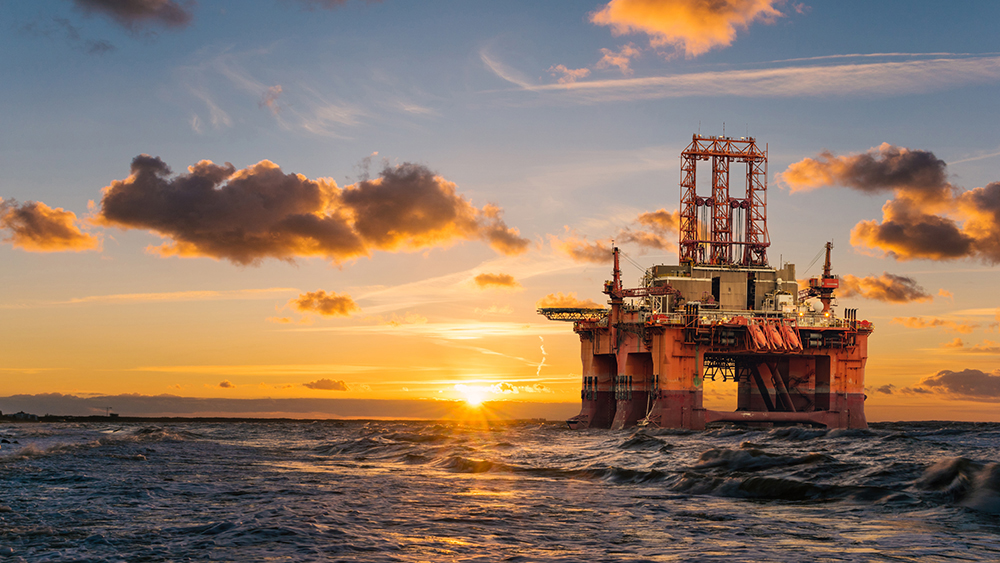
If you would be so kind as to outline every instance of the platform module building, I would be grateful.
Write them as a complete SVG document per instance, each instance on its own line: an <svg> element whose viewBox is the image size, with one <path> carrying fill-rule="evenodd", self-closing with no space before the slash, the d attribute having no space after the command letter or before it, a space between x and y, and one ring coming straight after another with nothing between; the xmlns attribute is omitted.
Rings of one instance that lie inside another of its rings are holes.
<svg viewBox="0 0 1000 563"><path fill-rule="evenodd" d="M609 296L609 308L589 309L543 308L537 311L551 320L572 321L581 342L582 376L580 414L567 421L572 428L621 428L633 426L702 429L710 422L797 423L833 428L868 428L864 412L864 372L872 323L857 319L856 310L848 309L838 318L831 306L840 280L831 272L831 244L827 243L823 275L809 280L807 288L799 290L793 263L773 269L766 260L769 241L766 224L767 150L761 151L753 138L705 137L696 134L681 156L679 248L679 264L648 267L637 288L623 288L618 249L613 248L613 274L602 290ZM708 410L702 405L705 378L734 384L737 390L736 409L731 412ZM730 167L745 164L745 197L730 195ZM711 195L701 196L697 193L698 162L711 162Z"/></svg>

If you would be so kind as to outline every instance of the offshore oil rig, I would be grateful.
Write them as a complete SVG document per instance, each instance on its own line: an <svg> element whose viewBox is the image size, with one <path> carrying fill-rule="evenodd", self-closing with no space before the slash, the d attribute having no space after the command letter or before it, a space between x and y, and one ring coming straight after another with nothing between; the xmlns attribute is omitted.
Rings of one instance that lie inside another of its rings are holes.
<svg viewBox="0 0 1000 563"><path fill-rule="evenodd" d="M766 225L767 147L762 152L752 137L695 136L681 155L678 265L657 265L646 270L638 288L623 288L617 247L613 248L613 277L603 285L611 308L542 308L537 311L551 320L572 321L581 341L582 375L582 412L568 421L570 428L621 428L635 426L702 429L711 422L805 424L829 428L867 428L864 407L864 372L872 323L857 320L855 309L846 309L839 319L830 307L840 279L831 273L831 243L827 243L823 275L809 280L807 288L799 290L793 263L777 269L768 266L767 249L770 244ZM737 406L733 413L703 408L703 383L718 377L737 386ZM730 196L730 164L746 163L746 192L743 198ZM697 162L711 160L711 196L697 195Z"/></svg>

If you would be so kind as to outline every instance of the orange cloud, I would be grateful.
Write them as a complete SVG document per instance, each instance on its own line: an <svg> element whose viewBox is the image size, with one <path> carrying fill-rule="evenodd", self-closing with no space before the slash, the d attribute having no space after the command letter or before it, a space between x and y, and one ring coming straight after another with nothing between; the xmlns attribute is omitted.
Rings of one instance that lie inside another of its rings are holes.
<svg viewBox="0 0 1000 563"><path fill-rule="evenodd" d="M496 288L515 289L521 287L521 284L515 280L512 275L500 273L496 274L486 273L482 273L474 277L474 282L479 289Z"/></svg>
<svg viewBox="0 0 1000 563"><path fill-rule="evenodd" d="M75 213L58 208L52 208L41 202L30 201L20 205L14 200L5 201L0 198L0 229L6 229L10 234L3 240L11 242L14 247L33 252L48 252L96 250L100 248L100 239L79 230Z"/></svg>
<svg viewBox="0 0 1000 563"><path fill-rule="evenodd" d="M589 299L582 300L578 299L575 292L571 292L565 294L558 292L549 294L537 301L536 308L603 308L599 304Z"/></svg>
<svg viewBox="0 0 1000 563"><path fill-rule="evenodd" d="M455 185L420 165L408 164L385 168L376 179L365 180L341 189L330 179L311 180L302 175L283 173L277 165L265 160L239 171L230 164L220 166L206 160L188 168L188 173L172 177L169 167L158 158L142 155L133 159L130 176L104 188L96 224L121 228L148 229L172 241L151 250L165 256L206 256L242 264L256 264L266 258L292 260L297 257L323 256L337 263L361 256L370 256L373 251L414 251L453 244L459 240L482 240L504 255L526 252L529 242L504 223L501 208L491 204L478 209L458 193Z"/></svg>
<svg viewBox="0 0 1000 563"><path fill-rule="evenodd" d="M586 77L590 74L590 70L586 68L574 69L570 69L560 63L549 68L548 72L554 76L559 76L557 82L561 84L567 84L575 82L580 79Z"/></svg>
<svg viewBox="0 0 1000 563"><path fill-rule="evenodd" d="M942 288L940 288L938 294L938 296L946 298L953 300L955 295L951 292Z"/></svg>
<svg viewBox="0 0 1000 563"><path fill-rule="evenodd" d="M630 68L631 60L637 57L641 54L641 50L637 48L631 42L616 52L610 49L604 48L600 50L603 56L596 64L596 68L604 69L616 67L621 71L623 75L632 75L634 71Z"/></svg>
<svg viewBox="0 0 1000 563"><path fill-rule="evenodd" d="M576 261L603 264L611 263L613 255L609 240L590 242L584 237L570 233L565 239L550 234L550 244L556 251L566 255Z"/></svg>
<svg viewBox="0 0 1000 563"><path fill-rule="evenodd" d="M938 327L943 327L947 330L951 330L963 334L969 334L980 325L966 322L960 323L950 320L935 318L909 317L894 317L891 322L905 326L909 328L920 329Z"/></svg>
<svg viewBox="0 0 1000 563"><path fill-rule="evenodd" d="M747 29L750 24L758 20L769 23L782 14L773 6L781 0L724 0L708 2L701 0L611 0L606 6L591 15L591 21L596 24L610 26L615 35L635 33L644 33L650 36L650 44L654 47L674 46L678 51L683 50L688 57L694 57L715 48L730 46L734 40L738 29Z"/></svg>
<svg viewBox="0 0 1000 563"><path fill-rule="evenodd" d="M220 382L218 386L221 388L225 388L227 389L234 388L237 386L236 385L227 380L223 380L225 381Z"/></svg>
<svg viewBox="0 0 1000 563"><path fill-rule="evenodd" d="M676 237L679 227L679 211L668 212L664 208L653 212L640 213L636 220L640 225L648 228L648 230L623 228L616 237L616 240L625 243L633 243L644 248L653 248L663 250L676 250Z"/></svg>
<svg viewBox="0 0 1000 563"><path fill-rule="evenodd" d="M361 310L348 294L339 295L333 292L328 293L322 289L314 292L308 292L290 300L287 304L301 313L314 313L326 316L348 316Z"/></svg>
<svg viewBox="0 0 1000 563"><path fill-rule="evenodd" d="M884 273L880 276L869 276L861 278L848 274L841 277L840 297L857 297L893 303L901 303L931 301L933 297L929 294L911 278Z"/></svg>
<svg viewBox="0 0 1000 563"><path fill-rule="evenodd" d="M964 349L969 353L991 354L1000 354L1000 343L988 340L984 340L981 344L978 344Z"/></svg>
<svg viewBox="0 0 1000 563"><path fill-rule="evenodd" d="M950 349L960 349L964 348L964 343L961 338L957 337L955 339L949 342L942 345L943 348Z"/></svg>

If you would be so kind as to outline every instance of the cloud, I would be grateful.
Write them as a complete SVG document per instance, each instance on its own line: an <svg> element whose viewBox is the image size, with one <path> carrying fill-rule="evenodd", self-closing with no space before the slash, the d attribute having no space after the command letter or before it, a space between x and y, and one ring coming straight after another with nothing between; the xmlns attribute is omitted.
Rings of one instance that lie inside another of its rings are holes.
<svg viewBox="0 0 1000 563"><path fill-rule="evenodd" d="M286 288L277 287L273 288L228 290L204 290L168 292L96 295L74 298L64 301L52 302L56 304L101 303L120 304L154 302L200 301L209 300L240 300L271 299L278 295L293 292L296 288Z"/></svg>
<svg viewBox="0 0 1000 563"><path fill-rule="evenodd" d="M221 388L229 389L231 388L235 388L236 386L228 380L223 380L225 381L220 382L218 386Z"/></svg>
<svg viewBox="0 0 1000 563"><path fill-rule="evenodd" d="M679 228L679 211L668 212L664 208L654 212L641 213L635 221L649 230L625 228L621 230L615 238L618 243L633 243L643 248L651 248L663 250L676 250L675 238Z"/></svg>
<svg viewBox="0 0 1000 563"><path fill-rule="evenodd" d="M504 395L526 393L549 393L553 392L549 388L542 384L538 383L527 385L518 385L505 381L494 384L486 389L493 394Z"/></svg>
<svg viewBox="0 0 1000 563"><path fill-rule="evenodd" d="M579 236L571 232L564 239L553 235L549 236L551 246L558 252L568 256L575 261L602 264L611 263L613 256L610 240L590 242L583 236Z"/></svg>
<svg viewBox="0 0 1000 563"><path fill-rule="evenodd" d="M268 107L274 114L278 114L281 111L276 101L282 92L282 88L279 84L274 86L270 87L264 92L258 107Z"/></svg>
<svg viewBox="0 0 1000 563"><path fill-rule="evenodd" d="M614 237L591 242L584 236L579 235L566 226L566 236L549 235L550 244L554 250L571 258L575 261L599 264L607 264L613 260L612 242L619 244L634 244L643 249L676 250L675 240L679 225L679 211L669 212L662 208L656 211L640 213L633 222L639 224L621 228Z"/></svg>
<svg viewBox="0 0 1000 563"><path fill-rule="evenodd" d="M974 369L966 369L958 372L947 370L940 371L935 375L924 378L919 384L939 392L954 395L960 398L976 400L995 400L1000 398L1000 372L987 373Z"/></svg>
<svg viewBox="0 0 1000 563"><path fill-rule="evenodd" d="M924 394L924 395L932 393L930 390L919 387L904 387L900 389L902 393L910 395L919 394Z"/></svg>
<svg viewBox="0 0 1000 563"><path fill-rule="evenodd" d="M345 294L339 295L333 292L328 293L322 289L317 291L301 294L297 297L289 300L288 305L301 313L314 313L324 316L349 316L353 313L361 310L349 295Z"/></svg>
<svg viewBox="0 0 1000 563"><path fill-rule="evenodd" d="M379 325L395 327L400 327L404 325L420 325L425 324L429 321L425 316L409 311L400 316L395 313L391 314L388 318L380 316L372 317Z"/></svg>
<svg viewBox="0 0 1000 563"><path fill-rule="evenodd" d="M824 186L845 186L869 193L899 191L925 203L946 201L953 188L947 181L946 164L929 151L913 150L884 143L878 147L861 154L837 156L828 151L821 152L817 158L807 158L792 164L783 172L778 174L779 181L787 185L792 193L811 190Z"/></svg>
<svg viewBox="0 0 1000 563"><path fill-rule="evenodd" d="M581 81L564 84L533 84L523 74L484 54L482 58L489 69L501 78L527 91L557 95L560 105L569 101L583 104L685 97L791 98L814 97L826 99L839 96L895 96L946 90L970 84L988 84L1000 81L1000 56L968 57L946 54L928 55L927 54L877 54L886 57L934 57L925 60L889 61L873 63L826 65L781 66L759 69L744 69L672 74L631 78ZM771 64L786 64L790 61L776 61Z"/></svg>
<svg viewBox="0 0 1000 563"><path fill-rule="evenodd" d="M315 381L302 384L303 386L311 389L320 390L343 391L348 391L349 389L345 382L341 380L339 381L335 381L327 378L323 378Z"/></svg>
<svg viewBox="0 0 1000 563"><path fill-rule="evenodd" d="M476 276L473 281L479 289L497 288L514 289L521 288L521 284L515 280L513 276L509 274L499 273L495 274L489 273L483 273Z"/></svg>
<svg viewBox="0 0 1000 563"><path fill-rule="evenodd" d="M116 50L116 46L105 40L84 39L80 33L80 29L75 26L67 19L58 17L52 17L51 22L43 20L32 21L19 27L18 31L38 36L50 37L54 35L61 35L74 47L88 54L103 55Z"/></svg>
<svg viewBox="0 0 1000 563"><path fill-rule="evenodd" d="M924 259L941 260L964 258L977 258L989 264L1000 264L1000 181L970 190L962 190L947 181L946 163L927 151L913 150L884 143L863 154L836 156L826 150L815 159L809 157L791 165L779 177L793 192L809 190L822 186L841 185L868 193L891 192L894 196L882 206L882 221L870 220L859 222L851 231L851 245L881 251L898 260Z"/></svg>
<svg viewBox="0 0 1000 563"><path fill-rule="evenodd" d="M887 384L880 387L874 391L878 393L888 394L892 394L895 386L891 384Z"/></svg>
<svg viewBox="0 0 1000 563"><path fill-rule="evenodd" d="M0 228L10 232L3 240L10 242L14 247L33 252L47 252L99 250L101 245L99 238L81 231L75 213L58 208L52 208L41 202L30 201L20 205L13 199L6 201L0 199Z"/></svg>
<svg viewBox="0 0 1000 563"><path fill-rule="evenodd" d="M632 75L633 71L630 66L632 59L637 57L641 54L641 50L637 48L631 43L622 46L618 52L605 48L600 49L603 56L595 65L597 69L606 69L614 67L618 68L623 75Z"/></svg>
<svg viewBox="0 0 1000 563"><path fill-rule="evenodd" d="M954 294L951 292L942 288L940 288L938 292L938 296L949 299L954 300Z"/></svg>
<svg viewBox="0 0 1000 563"><path fill-rule="evenodd" d="M957 337L955 339L949 342L942 345L943 348L950 349L961 349L964 347L964 343L961 338Z"/></svg>
<svg viewBox="0 0 1000 563"><path fill-rule="evenodd" d="M990 354L1000 354L1000 343L988 340L985 340L981 343L964 349L969 353Z"/></svg>
<svg viewBox="0 0 1000 563"><path fill-rule="evenodd" d="M693 0L611 0L606 6L591 15L591 21L596 24L610 26L615 35L635 33L644 33L650 36L650 44L654 47L672 46L690 58L704 53L712 49L732 45L738 29L747 29L751 23L759 20L769 23L783 14L773 7L777 0L727 0L715 1Z"/></svg>
<svg viewBox="0 0 1000 563"><path fill-rule="evenodd" d="M191 3L172 0L73 0L76 6L88 14L95 13L109 17L127 29L134 31L142 25L147 23L161 25L166 27L179 28L187 25L193 20L193 15L190 9Z"/></svg>
<svg viewBox="0 0 1000 563"><path fill-rule="evenodd" d="M963 334L969 334L980 325L966 322L959 323L955 321L937 318L907 317L894 317L891 322L905 326L909 328L919 329L937 327L943 327L947 330L951 330Z"/></svg>
<svg viewBox="0 0 1000 563"><path fill-rule="evenodd" d="M536 308L602 308L602 306L589 299L582 300L578 299L575 292L570 292L564 295L561 291L556 293L551 293L540 299L536 303Z"/></svg>
<svg viewBox="0 0 1000 563"><path fill-rule="evenodd" d="M549 73L555 76L559 76L558 83L562 84L571 83L586 77L590 74L590 70L586 68L574 69L570 69L560 63L549 68Z"/></svg>
<svg viewBox="0 0 1000 563"><path fill-rule="evenodd" d="M300 174L284 174L276 164L266 160L238 171L229 162L221 166L205 160L189 167L186 174L172 176L169 167L160 159L141 154L133 159L130 176L105 187L95 223L127 229L148 229L171 241L150 250L164 256L205 256L245 265L258 264L265 258L289 260L299 257L321 256L338 263L361 256L370 256L373 251L414 251L453 244L459 240L484 240L499 253L511 255L526 252L529 242L504 223L500 207L490 204L478 209L456 191L457 186L422 166L409 163L383 169L378 178L361 181L341 190L331 178L311 180Z"/></svg>
<svg viewBox="0 0 1000 563"><path fill-rule="evenodd" d="M931 301L933 297L929 294L912 278L884 273L880 276L869 276L861 278L848 274L841 277L840 296L845 298L857 296L862 298L894 303L901 303Z"/></svg>

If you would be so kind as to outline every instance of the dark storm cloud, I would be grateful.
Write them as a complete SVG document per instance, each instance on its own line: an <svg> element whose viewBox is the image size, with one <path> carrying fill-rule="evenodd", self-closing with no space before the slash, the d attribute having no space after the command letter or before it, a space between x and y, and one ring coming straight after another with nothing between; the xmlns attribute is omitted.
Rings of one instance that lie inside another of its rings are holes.
<svg viewBox="0 0 1000 563"><path fill-rule="evenodd" d="M349 389L345 382L340 380L336 381L327 378L323 378L315 381L301 384L305 387L316 390L348 391Z"/></svg>
<svg viewBox="0 0 1000 563"><path fill-rule="evenodd" d="M891 192L894 196L882 206L882 220L869 220L858 223L851 232L851 244L878 250L898 260L924 259L941 260L972 258L991 264L1000 263L1000 182L970 190L961 190L947 181L946 163L928 151L915 150L884 144L863 154L836 156L826 150L816 158L807 158L793 164L778 177L794 192L809 190L823 186L845 186L869 193Z"/></svg>
<svg viewBox="0 0 1000 563"><path fill-rule="evenodd" d="M844 186L870 193L900 190L923 199L943 200L949 196L952 188L947 180L946 163L929 151L913 150L884 143L879 147L862 154L836 156L828 151L821 152L816 159L808 158L789 166L787 170L777 176L794 192L809 190L823 186Z"/></svg>
<svg viewBox="0 0 1000 563"><path fill-rule="evenodd" d="M341 196L344 207L349 208L354 216L354 228L368 244L383 250L418 249L439 245L455 239L485 239L494 249L503 254L518 254L526 251L529 241L520 237L518 230L507 227L502 218L502 209L493 205L487 205L481 210L476 208L456 192L456 185L433 173L425 167L413 163L382 170L379 178L363 181L344 189Z"/></svg>
<svg viewBox="0 0 1000 563"><path fill-rule="evenodd" d="M338 263L361 256L370 256L373 251L414 251L451 244L459 240L484 240L502 254L516 254L525 251L529 242L502 221L502 209L489 204L480 210L456 192L456 186L422 166L408 163L383 170L379 177L340 189L331 179L311 180L300 174L284 174L278 166L266 160L239 171L228 162L223 166L204 160L188 168L188 173L174 176L162 160L142 154L133 160L129 177L105 187L96 223L106 226L151 230L172 241L153 250L163 255L204 256L228 260L240 264L255 264L266 258L289 260L299 257L321 256Z"/></svg>
<svg viewBox="0 0 1000 563"><path fill-rule="evenodd" d="M840 296L845 298L856 296L869 299L893 303L902 303L926 301L933 300L932 296L921 287L912 278L884 273L879 276L869 276L861 278L848 274L841 277Z"/></svg>
<svg viewBox="0 0 1000 563"><path fill-rule="evenodd" d="M76 6L88 14L98 14L109 17L127 29L133 30L146 23L178 28L188 25L193 19L192 9L195 3L193 1L181 2L174 0L72 0Z"/></svg>
<svg viewBox="0 0 1000 563"><path fill-rule="evenodd" d="M882 207L883 219L881 223L873 220L859 222L851 231L851 243L856 246L880 249L896 259L904 260L917 259L947 260L969 256L977 253L975 238L966 233L956 221L946 216L924 213L919 203L904 198L889 201Z"/></svg>
<svg viewBox="0 0 1000 563"><path fill-rule="evenodd" d="M974 369L966 369L958 372L947 370L940 371L935 375L926 377L920 384L933 390L958 396L962 398L994 400L1000 398L1000 372L988 373Z"/></svg>
<svg viewBox="0 0 1000 563"><path fill-rule="evenodd" d="M5 201L0 198L0 229L8 233L4 240L10 242L14 247L33 252L81 251L99 249L101 239L81 231L75 213L58 208L51 208L44 203L31 201L21 204L14 200Z"/></svg>

